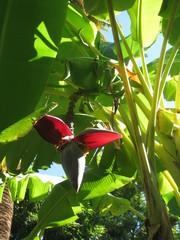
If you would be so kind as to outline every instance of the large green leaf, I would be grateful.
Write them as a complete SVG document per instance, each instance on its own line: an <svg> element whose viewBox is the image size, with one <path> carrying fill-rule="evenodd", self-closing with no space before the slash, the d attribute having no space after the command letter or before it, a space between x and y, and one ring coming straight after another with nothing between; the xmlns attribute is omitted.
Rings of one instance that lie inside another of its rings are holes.
<svg viewBox="0 0 180 240"><path fill-rule="evenodd" d="M82 200L86 200L94 198L105 195L106 194L127 184L133 180L134 180L134 177L127 177L125 176L112 173L105 172L104 170L98 169L93 169L86 172L85 172L82 185L80 189L78 194L78 198L82 201Z"/></svg>
<svg viewBox="0 0 180 240"><path fill-rule="evenodd" d="M162 0L148 0L144 1L140 0L136 1L132 8L129 9L128 12L131 19L131 31L133 40L137 41L138 42L142 40L142 46L145 47L149 47L155 40L159 32L160 17L158 15L161 6Z"/></svg>
<svg viewBox="0 0 180 240"><path fill-rule="evenodd" d="M166 19L170 19L169 18L173 9L174 3L175 5L176 0L163 0L162 5L160 10L159 15ZM178 10L177 8L175 18L180 17L180 5L178 5Z"/></svg>
<svg viewBox="0 0 180 240"><path fill-rule="evenodd" d="M88 57L89 55L93 55L87 44L84 44L84 41L88 41L90 44L94 44L94 42L96 35L96 27L94 23L90 21L84 13L75 5L69 5L68 8L66 22L64 26L61 43L59 47L57 58L58 59L62 60L80 56L81 57Z"/></svg>
<svg viewBox="0 0 180 240"><path fill-rule="evenodd" d="M27 189L28 187L29 191L29 201L32 202L42 200L47 196L54 186L56 184L62 181L62 178L54 177L51 176L34 173L28 173L30 174L23 175L21 174L15 177L11 177L7 178L8 188L10 192L12 200L15 201L20 201L24 200Z"/></svg>
<svg viewBox="0 0 180 240"><path fill-rule="evenodd" d="M169 38L169 43L173 46L174 46L180 37L180 27L179 29L180 21L180 17L174 19L172 27ZM162 25L162 29L163 35L165 35L168 24L168 20L164 18L163 17Z"/></svg>
<svg viewBox="0 0 180 240"><path fill-rule="evenodd" d="M84 0L84 5L85 9L89 14L94 16L100 19L105 20L103 19L108 19L109 15L108 13L107 2L106 0L95 0L97 1L91 0ZM125 10L126 10L133 6L135 0L120 0L122 1L113 0L113 4L114 10L119 12Z"/></svg>
<svg viewBox="0 0 180 240"><path fill-rule="evenodd" d="M0 144L6 144L10 142L15 141L23 137L30 131L37 120L38 119L49 112L50 111L54 109L57 105L56 103L52 103L38 110L37 110L26 117L20 120L7 128L0 133Z"/></svg>
<svg viewBox="0 0 180 240"><path fill-rule="evenodd" d="M23 1L19 0L13 1L6 1L0 0L1 12L0 18L1 18L0 30L1 34L0 39L1 44L0 47L0 114L1 112L0 127L1 131L32 112L33 112L46 84L57 49L61 38L63 26L65 21L68 0L57 1L41 0Z"/></svg>
<svg viewBox="0 0 180 240"><path fill-rule="evenodd" d="M30 234L26 239L27 240L35 239L33 238L40 232L38 231L43 231L46 227L50 227L61 226L70 223L74 221L78 218L76 214L81 212L81 208L78 203L76 193L71 189L64 189L61 184L57 184L53 189L51 193L45 201L42 206L38 214L38 223L31 233Z"/></svg>
<svg viewBox="0 0 180 240"><path fill-rule="evenodd" d="M162 29L163 35L165 35L169 20L169 19L173 13L174 5L176 8L176 10L173 23L172 28L170 33L169 42L171 45L175 45L179 37L180 39L180 31L179 27L180 21L180 5L177 1L173 0L163 0L163 2L159 15L163 17L162 25Z"/></svg>
<svg viewBox="0 0 180 240"><path fill-rule="evenodd" d="M81 9L77 7L78 6L74 4L70 5L70 3L68 6L68 10L66 19L66 23L65 28L66 26L64 33L63 32L64 37L68 37L79 36L84 41L87 43L94 44L94 41L96 36L96 32L97 30L95 24L89 20L86 16L81 10Z"/></svg>

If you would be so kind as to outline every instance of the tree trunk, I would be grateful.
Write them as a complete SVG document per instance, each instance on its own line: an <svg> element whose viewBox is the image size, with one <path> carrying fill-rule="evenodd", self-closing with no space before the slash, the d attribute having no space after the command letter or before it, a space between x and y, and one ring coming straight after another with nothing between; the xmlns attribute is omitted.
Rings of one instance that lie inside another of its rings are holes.
<svg viewBox="0 0 180 240"><path fill-rule="evenodd" d="M2 201L0 204L0 240L9 240L10 235L11 225L13 213L13 203L10 196L7 184L6 183L3 194Z"/></svg>
<svg viewBox="0 0 180 240"><path fill-rule="evenodd" d="M146 225L148 236L148 240L173 240L174 238L172 232L171 224L170 223L166 208L165 204L163 204L162 211L162 218L161 225L159 226L149 226L151 225L147 222L146 221Z"/></svg>

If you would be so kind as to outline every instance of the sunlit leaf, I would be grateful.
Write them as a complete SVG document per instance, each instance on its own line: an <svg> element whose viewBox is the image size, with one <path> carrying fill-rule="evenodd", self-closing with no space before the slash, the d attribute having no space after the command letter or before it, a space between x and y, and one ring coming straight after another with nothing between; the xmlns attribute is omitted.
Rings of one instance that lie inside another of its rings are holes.
<svg viewBox="0 0 180 240"><path fill-rule="evenodd" d="M52 184L49 182L45 183L41 181L41 179L35 176L35 177L29 179L29 200L30 202L42 200L47 194L50 191L51 187Z"/></svg>
<svg viewBox="0 0 180 240"><path fill-rule="evenodd" d="M0 133L0 143L2 144L6 144L10 142L15 141L23 137L24 136L31 130L37 119L44 115L56 107L57 105L56 103L52 103L38 110L37 110L26 117L20 120L4 130Z"/></svg>
<svg viewBox="0 0 180 240"><path fill-rule="evenodd" d="M128 12L131 19L131 31L133 40L139 42L141 38L142 40L142 46L145 47L149 47L155 40L159 32L160 18L158 15L161 6L162 0L147 0L145 1L136 1L132 8L129 9Z"/></svg>
<svg viewBox="0 0 180 240"><path fill-rule="evenodd" d="M67 35L66 35L64 31L64 36L73 36L73 35L80 36L83 40L84 41L88 43L93 44L96 36L96 27L94 23L90 21L82 11L81 9L77 7L78 6L74 4L70 4L68 5L67 18L66 16Z"/></svg>
<svg viewBox="0 0 180 240"><path fill-rule="evenodd" d="M164 195L169 193L173 191L173 188L172 187L166 178L163 174L163 173L164 172L158 174L158 183L160 191L161 194Z"/></svg>
<svg viewBox="0 0 180 240"><path fill-rule="evenodd" d="M175 101L176 92L177 84L177 77L175 77L166 82L164 89L164 98L168 101Z"/></svg>
<svg viewBox="0 0 180 240"><path fill-rule="evenodd" d="M99 169L93 169L86 172L85 171L83 182L78 194L78 198L82 200L85 200L93 198L100 196L102 196L116 189L121 187L130 182L134 180L134 177L128 177L112 173L105 172Z"/></svg>
<svg viewBox="0 0 180 240"><path fill-rule="evenodd" d="M68 1L64 0L60 1L56 0L52 3L50 0L40 1L26 1L16 0L18 1L7 2L7 4L1 3L1 17L0 32L2 33L0 39L1 44L0 51L0 102L4 104L0 105L1 118L0 121L0 132L17 121L33 112L39 100L47 82L53 61L56 55L56 50L60 42L64 23L65 22L66 12ZM52 50L52 45L56 48Z"/></svg>
<svg viewBox="0 0 180 240"><path fill-rule="evenodd" d="M158 112L157 116L158 122L158 126L160 130L160 132L169 136L172 136L174 130L178 128L179 128L178 125L178 115L180 114L176 113L175 113L170 110L164 110L166 109L162 110L160 109Z"/></svg>
<svg viewBox="0 0 180 240"><path fill-rule="evenodd" d="M10 191L11 197L14 202L16 199L17 192L18 186L18 181L17 183L16 179L12 178L10 180L9 178L8 184L8 188Z"/></svg>

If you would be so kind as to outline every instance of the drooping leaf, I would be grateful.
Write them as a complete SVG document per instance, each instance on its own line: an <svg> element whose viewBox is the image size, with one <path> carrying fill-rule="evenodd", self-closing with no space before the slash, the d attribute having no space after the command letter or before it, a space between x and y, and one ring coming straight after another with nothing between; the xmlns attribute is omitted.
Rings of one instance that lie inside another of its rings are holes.
<svg viewBox="0 0 180 240"><path fill-rule="evenodd" d="M37 110L26 117L20 120L7 128L0 133L0 143L2 144L6 144L10 142L15 141L23 137L30 131L37 120L38 119L45 114L54 109L57 105L56 103L52 103L38 110Z"/></svg>
<svg viewBox="0 0 180 240"><path fill-rule="evenodd" d="M108 194L109 198L111 198L113 203L111 207L111 211L112 215L117 216L119 216L123 214L128 210L131 208L130 201L127 199L123 198L119 198L112 195L113 194Z"/></svg>
<svg viewBox="0 0 180 240"><path fill-rule="evenodd" d="M52 63L56 55L56 51L59 45L65 20L68 1L64 0L60 2L57 0L52 4L50 0L26 1L16 0L18 1L7 2L7 4L1 3L1 19L0 32L2 33L0 39L1 43L0 52L0 103L0 111L1 115L0 124L0 132L22 118L33 112L38 102L45 87L51 69Z"/></svg>
<svg viewBox="0 0 180 240"><path fill-rule="evenodd" d="M149 47L155 40L159 32L160 18L158 15L161 6L162 0L148 0L144 1L136 1L132 8L128 9L128 13L131 19L131 28L132 38L133 40L139 42L141 38L142 40L142 46L145 47Z"/></svg>

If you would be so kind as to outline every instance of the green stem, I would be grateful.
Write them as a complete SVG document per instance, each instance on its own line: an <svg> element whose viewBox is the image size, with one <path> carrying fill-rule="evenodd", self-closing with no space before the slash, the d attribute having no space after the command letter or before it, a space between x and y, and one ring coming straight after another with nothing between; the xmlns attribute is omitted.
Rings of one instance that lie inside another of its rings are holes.
<svg viewBox="0 0 180 240"><path fill-rule="evenodd" d="M151 168L155 171L154 152L154 139L155 133L156 119L156 115L158 106L159 92L160 87L161 77L163 66L166 49L169 37L173 22L175 14L179 1L180 0L176 0L174 7L169 20L166 33L164 39L163 44L161 50L158 67L157 70L155 82L153 99L152 100L152 105L149 123L148 125L147 138L147 151L150 162Z"/></svg>
<svg viewBox="0 0 180 240"><path fill-rule="evenodd" d="M124 87L131 118L131 121L133 125L134 134L134 138L135 144L139 159L139 163L141 171L140 173L142 178L143 183L148 206L148 210L150 225L158 225L161 221L161 213L162 203L157 183L157 177L155 172L152 172L149 163L144 145L142 141L140 127L133 99L129 81L127 75L123 58L117 30L113 7L112 0L107 0L107 3L109 14L112 29L116 50L117 56L122 75L122 79L124 84Z"/></svg>
<svg viewBox="0 0 180 240"><path fill-rule="evenodd" d="M132 62L134 68L138 76L143 88L145 95L149 102L150 104L152 100L152 93L150 89L141 72L131 51L131 50L128 45L126 40L121 30L121 27L120 27L118 22L116 21L118 32L125 47L130 59Z"/></svg>
<svg viewBox="0 0 180 240"><path fill-rule="evenodd" d="M176 91L175 103L175 107L176 109L180 109L180 72L179 74L178 81Z"/></svg>
<svg viewBox="0 0 180 240"><path fill-rule="evenodd" d="M139 14L138 13L139 17L138 15L139 19L139 38L140 52L142 67L144 78L145 78L148 85L152 93L152 89L150 81L149 76L147 69L146 63L145 61L145 57L143 43L142 25L142 0L140 0L139 3L139 12L138 10Z"/></svg>
<svg viewBox="0 0 180 240"><path fill-rule="evenodd" d="M133 136L133 140L134 138L133 133L134 135L132 124L129 118L129 117L121 104L120 104L118 109L123 120L123 121L127 128L131 136Z"/></svg>
<svg viewBox="0 0 180 240"><path fill-rule="evenodd" d="M166 80L172 65L178 51L180 46L180 37L179 37L174 47L173 46L173 50L168 61L168 63L167 63L163 73L160 85L159 92L159 100L160 98L160 97L163 91L165 84Z"/></svg>
<svg viewBox="0 0 180 240"><path fill-rule="evenodd" d="M150 113L150 111L147 106L142 100L136 93L133 93L133 97L135 101L142 111L146 117L148 119L149 119Z"/></svg>

